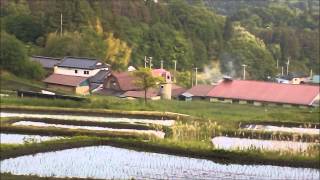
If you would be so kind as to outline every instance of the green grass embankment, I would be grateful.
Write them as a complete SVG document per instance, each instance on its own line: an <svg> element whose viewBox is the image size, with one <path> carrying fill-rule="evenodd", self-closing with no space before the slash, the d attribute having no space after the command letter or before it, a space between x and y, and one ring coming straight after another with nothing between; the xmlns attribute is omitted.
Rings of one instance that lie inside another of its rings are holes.
<svg viewBox="0 0 320 180"><path fill-rule="evenodd" d="M32 98L26 98L6 97L1 99L1 106L7 105L22 106L60 107L61 108L73 108L80 109L78 108L95 109L105 109L125 111L148 111L167 112L171 112L190 115L202 119L218 121L221 123L228 122L225 124L238 125L239 122L245 123L251 122L260 122L264 121L275 122L285 122L308 123L319 123L319 117L320 113L319 108L304 108L290 107L292 108L262 106L258 107L251 105L229 104L217 103L202 101L196 101L188 102L171 100L173 101L162 100L158 101L150 101L145 105L143 101L135 100L127 100L114 97L98 96L89 96L89 102L77 102L69 100L55 100Z"/></svg>

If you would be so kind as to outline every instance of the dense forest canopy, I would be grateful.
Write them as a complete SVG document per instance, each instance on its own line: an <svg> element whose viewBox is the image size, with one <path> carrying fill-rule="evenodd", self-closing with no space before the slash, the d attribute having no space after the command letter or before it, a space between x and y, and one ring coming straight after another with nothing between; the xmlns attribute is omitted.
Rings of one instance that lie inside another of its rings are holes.
<svg viewBox="0 0 320 180"><path fill-rule="evenodd" d="M312 68L315 73L319 73L319 20L319 3L312 0L299 0L291 1L277 0L255 1L248 0L236 1L208 0L161 0L157 2L150 0L71 0L65 1L57 0L1 0L1 29L25 45L27 55L40 55L56 57L71 56L86 56L100 59L112 65L113 70L124 70L128 65L143 66L145 56L153 57L153 67L159 67L162 59L166 68L173 68L173 59L178 61L178 71L189 71L194 67L199 67L201 71L213 63L219 63L221 73L241 77L242 64L248 64L248 78L253 79L266 79L279 73L279 67L284 66L289 57L290 60L290 70L308 73Z"/></svg>

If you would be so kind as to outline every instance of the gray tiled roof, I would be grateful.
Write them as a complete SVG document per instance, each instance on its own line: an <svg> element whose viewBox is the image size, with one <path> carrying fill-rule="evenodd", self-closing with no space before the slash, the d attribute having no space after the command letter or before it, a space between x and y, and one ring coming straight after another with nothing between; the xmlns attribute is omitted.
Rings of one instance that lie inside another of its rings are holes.
<svg viewBox="0 0 320 180"><path fill-rule="evenodd" d="M89 79L90 83L101 83L101 84L103 83L105 78L110 72L111 71L104 70L100 70L97 74L93 76Z"/></svg>
<svg viewBox="0 0 320 180"><path fill-rule="evenodd" d="M99 68L108 67L104 64L98 65L99 61L95 59L89 58L70 57L69 57L65 57L58 66L59 67L67 67L71 68L86 69L95 69Z"/></svg>
<svg viewBox="0 0 320 180"><path fill-rule="evenodd" d="M48 68L52 68L59 63L60 63L61 59L57 58L50 57L38 56L33 56L29 59L32 61L34 61L39 63L43 66L41 67Z"/></svg>

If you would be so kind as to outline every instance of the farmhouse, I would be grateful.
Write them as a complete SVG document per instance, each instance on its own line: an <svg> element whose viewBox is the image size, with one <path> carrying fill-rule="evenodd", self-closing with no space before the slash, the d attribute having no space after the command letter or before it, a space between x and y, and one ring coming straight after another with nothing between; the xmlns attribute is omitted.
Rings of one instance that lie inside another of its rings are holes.
<svg viewBox="0 0 320 180"><path fill-rule="evenodd" d="M94 91L102 87L104 80L110 73L109 68L110 66L95 59L88 58L70 57L65 57L62 61L54 66L53 74L48 77L44 81L47 85L49 87L56 89L61 89L66 91L84 95L89 93L90 91Z"/></svg>
<svg viewBox="0 0 320 180"><path fill-rule="evenodd" d="M130 72L119 72L121 73L114 72L107 78L104 81L103 88L104 86L104 91L103 91L105 95L114 95L118 96L122 94L127 91L135 91L140 90L135 84L134 82L136 81L134 77L132 76Z"/></svg>
<svg viewBox="0 0 320 180"><path fill-rule="evenodd" d="M54 73L57 74L69 75L73 76L90 77L96 75L99 71L104 70L108 71L110 66L106 64L99 61L95 59L90 58L70 57L65 57L58 65L54 67Z"/></svg>
<svg viewBox="0 0 320 180"><path fill-rule="evenodd" d="M132 99L133 98L144 98L144 91L135 85L136 78L132 76L132 72L119 72L121 73L114 72L109 76L105 79L103 87L105 87L101 90L97 91L98 94L102 94L106 95L115 96ZM161 84L159 88L149 89L147 93L147 98L155 100L161 97L165 99L171 99L171 96L180 94L183 90L182 87L172 84L170 72L163 69L152 69L152 75L158 77L162 77L165 79L165 83Z"/></svg>
<svg viewBox="0 0 320 180"><path fill-rule="evenodd" d="M112 73L109 77L105 79L104 84L104 89L97 92L100 94L115 96L131 99L138 98L144 98L144 91L136 86L135 83L136 80L130 72L119 72L121 73L114 72L116 73ZM149 89L147 93L147 98L150 99L160 99L159 92L159 90L153 89Z"/></svg>
<svg viewBox="0 0 320 180"><path fill-rule="evenodd" d="M208 94L210 101L216 101L225 102L246 104L247 103L257 105L267 104L269 105L300 106L312 106L319 101L319 86L305 85L280 84L278 83L258 81L238 80L224 80L219 84L214 87Z"/></svg>
<svg viewBox="0 0 320 180"><path fill-rule="evenodd" d="M289 73L289 74L285 76L281 76L276 78L276 82L280 83L289 84L301 84L305 83L309 80L310 76L302 73Z"/></svg>
<svg viewBox="0 0 320 180"><path fill-rule="evenodd" d="M84 77L76 76L65 75L59 74L53 74L47 78L42 81L46 83L47 83L48 88L59 90L62 90L67 92L79 94L84 95L89 94L89 83L88 78Z"/></svg>

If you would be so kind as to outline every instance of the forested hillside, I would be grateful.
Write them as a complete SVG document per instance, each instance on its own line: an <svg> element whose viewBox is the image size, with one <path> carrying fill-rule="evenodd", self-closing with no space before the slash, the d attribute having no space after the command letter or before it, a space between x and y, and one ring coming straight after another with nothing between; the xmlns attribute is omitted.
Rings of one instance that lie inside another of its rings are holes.
<svg viewBox="0 0 320 180"><path fill-rule="evenodd" d="M152 0L70 0L66 1L54 0L1 0L1 31L13 35L25 45L27 55L40 55L56 57L71 56L85 56L98 58L112 65L113 69L118 70L124 69L129 65L140 66L144 65L144 56L153 56L153 67L159 67L160 61L164 59L164 67L173 68L173 60L178 60L178 71L189 71L196 66L202 71L208 65L213 63L221 65L217 69L224 74L240 77L243 63L248 64L248 78L253 79L265 79L269 76L273 76L279 72L276 67L278 58L280 68L290 57L290 70L308 72L312 68L314 72L318 73L319 59L319 14L311 8L317 8L319 4L306 1L298 1L299 6L284 2L245 6L243 2L249 4L253 1L241 1L241 7L236 7L234 1L226 1L222 3L218 1L200 0L163 0L156 3ZM2 39L10 36L0 35ZM190 76L190 72L183 74ZM229 5L234 8L225 8ZM1 63L5 62L1 58ZM6 46L10 46L9 42Z"/></svg>
<svg viewBox="0 0 320 180"><path fill-rule="evenodd" d="M230 38L231 31L230 26L232 24L240 24L256 37L264 41L268 51L272 54L274 63L276 63L278 59L278 66L277 73L281 73L280 66L286 67L286 63L290 60L290 67L292 71L306 72L311 69L319 74L319 16L320 4L318 0L269 0L257 1L247 0L235 1L213 0L203 0L202 5L207 7L213 11L227 16L226 25L225 27L230 29L225 29L226 37ZM221 59L228 61L221 64L235 63L239 63L241 56L249 53L244 51L234 55L238 57L231 60L223 58ZM190 0L190 4L199 4L199 0ZM249 55L244 57L248 60ZM240 62L246 62L244 59Z"/></svg>

